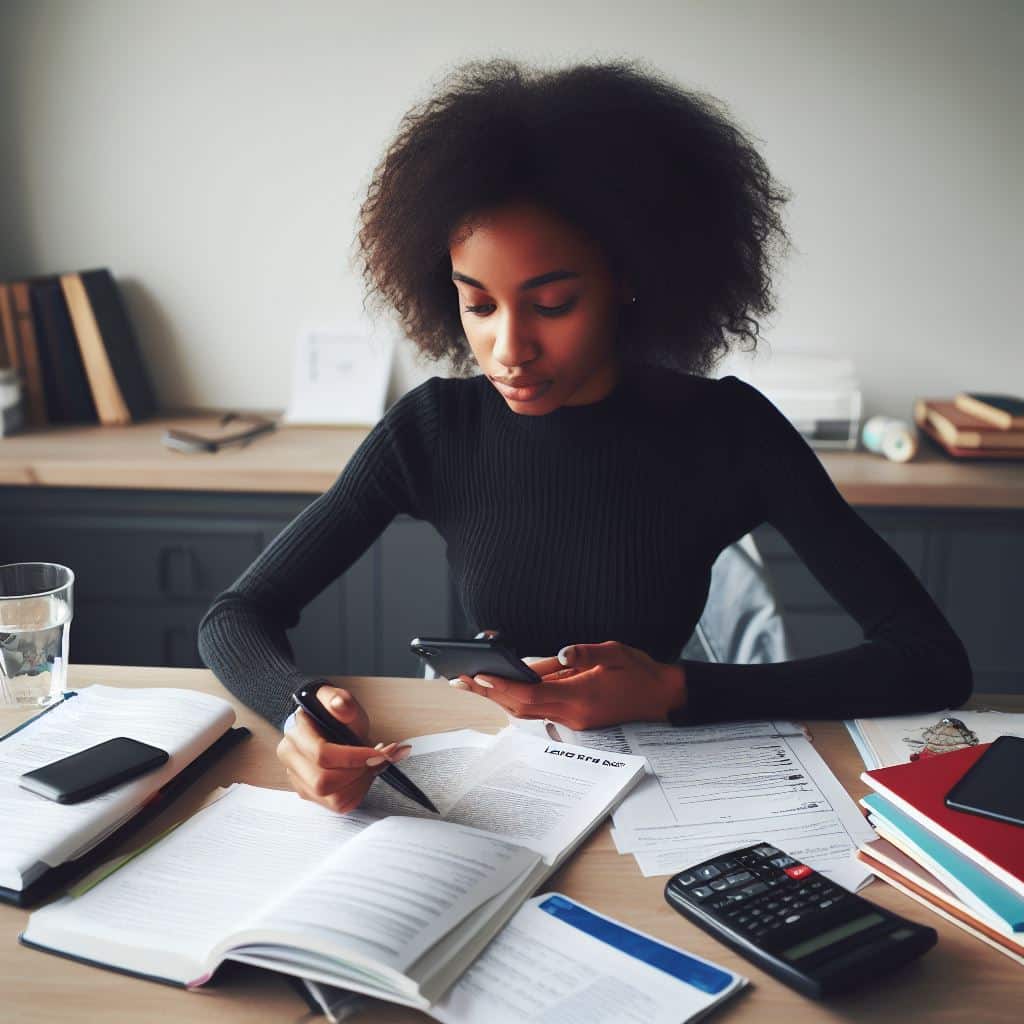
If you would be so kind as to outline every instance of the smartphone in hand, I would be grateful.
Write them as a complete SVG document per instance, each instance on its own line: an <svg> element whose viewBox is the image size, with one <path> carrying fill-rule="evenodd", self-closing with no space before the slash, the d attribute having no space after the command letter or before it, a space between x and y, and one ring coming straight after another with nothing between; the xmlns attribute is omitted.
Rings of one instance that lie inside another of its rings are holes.
<svg viewBox="0 0 1024 1024"><path fill-rule="evenodd" d="M417 638L410 640L410 649L440 675L450 680L463 675L471 677L477 674L488 674L526 683L540 683L540 677L509 648L493 637L467 639L445 638Z"/></svg>

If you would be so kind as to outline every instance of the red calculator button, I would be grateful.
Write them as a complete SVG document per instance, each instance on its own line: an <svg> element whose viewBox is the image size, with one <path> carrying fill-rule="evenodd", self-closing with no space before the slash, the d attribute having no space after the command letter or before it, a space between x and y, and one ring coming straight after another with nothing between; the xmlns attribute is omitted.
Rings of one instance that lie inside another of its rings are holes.
<svg viewBox="0 0 1024 1024"><path fill-rule="evenodd" d="M802 864L798 864L784 869L786 874L793 879L800 879L812 874L812 869L806 865Z"/></svg>

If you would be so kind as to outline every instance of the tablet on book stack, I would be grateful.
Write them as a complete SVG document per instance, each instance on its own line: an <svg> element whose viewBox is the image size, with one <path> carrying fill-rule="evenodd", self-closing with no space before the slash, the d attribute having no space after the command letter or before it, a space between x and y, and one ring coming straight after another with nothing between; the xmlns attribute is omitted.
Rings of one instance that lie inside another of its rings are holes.
<svg viewBox="0 0 1024 1024"><path fill-rule="evenodd" d="M66 695L64 699L0 739L0 901L29 907L63 887L109 856L113 847L164 808L224 752L251 734L247 728L232 728L236 712L224 699L190 690L170 688L126 688L92 685ZM19 787L19 775L113 737L127 735L167 750L171 759L158 769L77 804L59 804Z"/></svg>

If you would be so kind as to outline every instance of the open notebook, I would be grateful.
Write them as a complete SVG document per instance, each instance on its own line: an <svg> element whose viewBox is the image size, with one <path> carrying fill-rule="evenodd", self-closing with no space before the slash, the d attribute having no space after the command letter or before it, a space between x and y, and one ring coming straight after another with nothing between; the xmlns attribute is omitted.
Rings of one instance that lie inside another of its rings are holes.
<svg viewBox="0 0 1024 1024"><path fill-rule="evenodd" d="M406 799L376 782L364 807L345 815L335 814L290 792L238 784L80 896L67 896L32 914L21 938L23 944L114 969L192 988L207 983L224 960L234 960L424 1008L433 1005L523 902L558 867L644 773L644 759L552 742L508 729L494 737L466 730L416 739L402 769L430 795L441 815L395 804Z"/></svg>
<svg viewBox="0 0 1024 1024"><path fill-rule="evenodd" d="M231 704L221 698L183 688L125 688L94 684L77 691L0 740L0 900L30 906L108 856L110 848L160 811L224 751L251 734L247 728L232 728L236 716ZM23 773L122 734L167 750L171 758L160 768L77 804L60 804L19 787L18 777Z"/></svg>

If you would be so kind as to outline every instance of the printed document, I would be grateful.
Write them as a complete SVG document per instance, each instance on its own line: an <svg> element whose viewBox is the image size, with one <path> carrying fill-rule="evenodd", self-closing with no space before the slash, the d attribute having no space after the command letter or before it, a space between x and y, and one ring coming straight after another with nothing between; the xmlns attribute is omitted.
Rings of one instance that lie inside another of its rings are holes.
<svg viewBox="0 0 1024 1024"><path fill-rule="evenodd" d="M728 850L764 840L854 891L870 881L873 873L854 856L858 843L875 838L875 832L796 724L764 722L684 728L658 723L630 723L605 731L603 739L592 731L572 734L575 741L646 757L652 771L615 810L613 838L620 853L633 853L644 876L671 874Z"/></svg>

